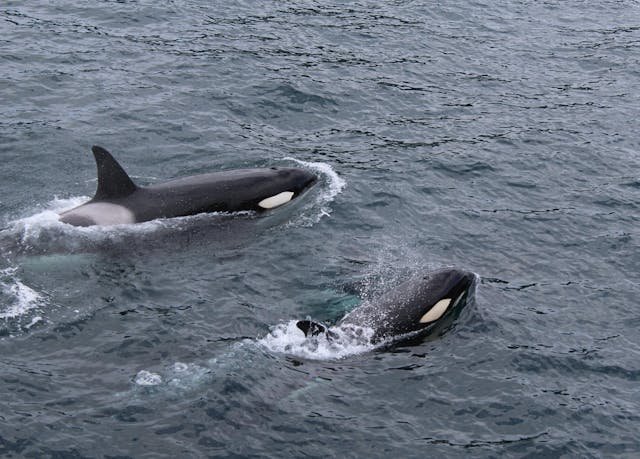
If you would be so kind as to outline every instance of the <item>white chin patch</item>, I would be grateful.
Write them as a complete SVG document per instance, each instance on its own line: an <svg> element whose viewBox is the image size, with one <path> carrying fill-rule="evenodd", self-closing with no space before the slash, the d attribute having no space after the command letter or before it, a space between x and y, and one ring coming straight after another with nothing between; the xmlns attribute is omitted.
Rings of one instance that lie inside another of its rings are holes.
<svg viewBox="0 0 640 459"><path fill-rule="evenodd" d="M97 225L107 225L128 224L135 223L135 215L128 209L120 205L101 202L84 204L61 215L74 215L88 219L92 221Z"/></svg>
<svg viewBox="0 0 640 459"><path fill-rule="evenodd" d="M419 322L422 323L427 323L435 321L439 319L446 311L448 307L452 300L451 298L446 298L448 299L443 299L437 302L427 313L423 315Z"/></svg>
<svg viewBox="0 0 640 459"><path fill-rule="evenodd" d="M273 196L264 199L258 203L258 206L264 209L271 209L282 205L288 202L293 198L294 192L289 191L285 191Z"/></svg>

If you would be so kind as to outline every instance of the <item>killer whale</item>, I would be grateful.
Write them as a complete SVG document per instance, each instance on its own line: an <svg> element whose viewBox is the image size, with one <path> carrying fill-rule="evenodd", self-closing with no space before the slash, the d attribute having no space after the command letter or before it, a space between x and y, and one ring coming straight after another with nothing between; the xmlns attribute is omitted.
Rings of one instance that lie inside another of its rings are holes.
<svg viewBox="0 0 640 459"><path fill-rule="evenodd" d="M339 338L338 330L351 336L361 336L364 329L370 330L369 341L374 344L389 340L396 342L404 338L414 338L424 336L441 329L443 324L453 319L468 301L476 284L476 275L470 272L453 268L445 268L439 270L418 274L376 299L370 301L366 301L346 315L332 327L310 320L301 320L295 324L308 337L323 334L330 340Z"/></svg>
<svg viewBox="0 0 640 459"><path fill-rule="evenodd" d="M317 182L317 177L311 172L298 168L261 168L229 170L180 178L144 187L136 185L120 165L106 149L93 145L92 150L96 162L98 181L96 193L90 201L60 214L59 218L61 222L76 226L107 225L137 223L160 218L171 218L210 212L263 211L279 207L302 194Z"/></svg>

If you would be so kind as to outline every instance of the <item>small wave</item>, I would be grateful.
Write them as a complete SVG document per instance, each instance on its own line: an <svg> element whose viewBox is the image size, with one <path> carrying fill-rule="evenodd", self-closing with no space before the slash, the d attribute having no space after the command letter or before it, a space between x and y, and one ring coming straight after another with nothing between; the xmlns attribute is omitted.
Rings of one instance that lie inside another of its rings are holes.
<svg viewBox="0 0 640 459"><path fill-rule="evenodd" d="M340 327L332 327L331 332L337 335L328 340L324 334L308 337L296 326L297 321L293 320L286 323L275 326L268 335L258 340L258 344L265 348L270 352L286 354L311 360L335 360L372 351L381 344L371 344L371 338L374 330L358 327L357 331L351 325L347 330Z"/></svg>
<svg viewBox="0 0 640 459"><path fill-rule="evenodd" d="M13 267L0 270L0 290L2 294L3 304L0 308L0 318L6 321L19 319L43 305L45 300L43 296L35 290L23 283L16 275L17 268ZM39 316L35 316L23 328L28 329L43 319Z"/></svg>
<svg viewBox="0 0 640 459"><path fill-rule="evenodd" d="M320 173L325 178L326 188L319 194L315 203L320 211L307 223L312 224L317 223L322 217L331 215L332 210L329 205L337 195L341 193L346 186L346 181L339 176L332 166L326 163L302 161L292 157L286 157L282 159L293 161L307 168Z"/></svg>

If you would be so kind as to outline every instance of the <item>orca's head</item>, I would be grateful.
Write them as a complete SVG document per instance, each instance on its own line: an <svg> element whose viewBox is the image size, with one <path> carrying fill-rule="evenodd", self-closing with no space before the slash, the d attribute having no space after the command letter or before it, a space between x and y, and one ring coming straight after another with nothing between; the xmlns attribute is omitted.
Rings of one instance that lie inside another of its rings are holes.
<svg viewBox="0 0 640 459"><path fill-rule="evenodd" d="M257 210L269 210L283 205L302 194L316 183L318 179L314 174L306 170L297 168L286 168L272 167L270 171L271 174L268 179L270 184L270 193L275 191L275 194L270 194L265 197L261 197L257 205Z"/></svg>
<svg viewBox="0 0 640 459"><path fill-rule="evenodd" d="M476 277L471 272L450 268L446 268L414 276L410 279L376 301L372 301L370 307L374 311L366 311L366 314L375 318L367 320L360 314L359 320L364 320L370 324L375 331L374 340L380 340L409 334L422 336L427 333L436 333L451 323L467 302L468 298L472 291Z"/></svg>
<svg viewBox="0 0 640 459"><path fill-rule="evenodd" d="M372 343L391 339L395 342L406 338L421 337L426 334L437 333L453 322L473 291L476 277L473 273L457 269L447 268L435 271L417 274L379 297L363 303L344 317L338 324L343 325L356 325L368 327L373 330Z"/></svg>
<svg viewBox="0 0 640 459"><path fill-rule="evenodd" d="M456 313L467 301L476 280L475 274L467 271L451 268L446 268L423 274L417 283L418 300L412 315L415 322L414 327L418 330L430 327L438 321L445 317Z"/></svg>
<svg viewBox="0 0 640 459"><path fill-rule="evenodd" d="M274 168L279 179L287 189L289 191L293 192L295 197L303 193L317 182L318 179L316 175L304 169L298 168Z"/></svg>

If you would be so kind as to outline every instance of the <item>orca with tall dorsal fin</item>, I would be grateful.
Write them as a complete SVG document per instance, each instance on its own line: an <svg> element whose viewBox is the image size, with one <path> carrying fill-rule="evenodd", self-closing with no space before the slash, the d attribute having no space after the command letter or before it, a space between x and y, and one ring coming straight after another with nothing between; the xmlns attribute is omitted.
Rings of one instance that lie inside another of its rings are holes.
<svg viewBox="0 0 640 459"><path fill-rule="evenodd" d="M106 149L94 145L92 149L97 167L98 182L96 194L90 201L60 214L60 221L76 226L109 225L138 223L159 218L171 218L210 212L265 211L283 205L302 194L317 182L317 176L301 168L262 168L229 170L186 177L144 187L136 185L120 165Z"/></svg>
<svg viewBox="0 0 640 459"><path fill-rule="evenodd" d="M371 333L369 340L373 345L388 340L393 341L424 336L441 329L445 322L455 317L466 303L473 292L477 277L473 273L453 268L445 268L414 276L397 287L374 300L364 302L331 327L311 320L303 320L296 323L297 327L308 337L323 335L329 340L334 340L340 337L340 332L349 334L360 333L365 329Z"/></svg>

